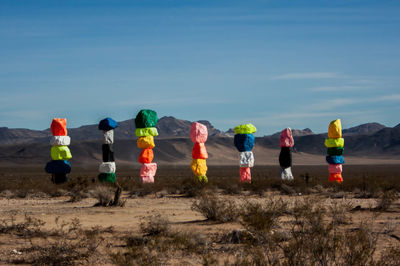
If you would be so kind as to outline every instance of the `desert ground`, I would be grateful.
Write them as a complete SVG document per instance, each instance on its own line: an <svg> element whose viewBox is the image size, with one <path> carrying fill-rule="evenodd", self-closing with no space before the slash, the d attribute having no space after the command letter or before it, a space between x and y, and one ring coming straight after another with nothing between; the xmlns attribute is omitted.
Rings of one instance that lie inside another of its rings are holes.
<svg viewBox="0 0 400 266"><path fill-rule="evenodd" d="M75 168L67 184L57 186L51 183L49 176L36 167L1 167L0 174L0 264L70 265L80 264L89 265L294 265L397 265L400 258L400 191L399 164L375 165L349 165L345 167L343 184L328 184L327 165L294 165L295 182L282 182L276 178L279 168L275 166L260 166L252 168L253 184L238 184L238 166L209 166L209 184L200 184L194 181L188 167L178 166L173 167L161 166L157 174L155 184L140 184L136 167L121 167L118 171L118 183L123 191L115 207L112 203L116 186L97 183L95 172L84 168Z"/></svg>

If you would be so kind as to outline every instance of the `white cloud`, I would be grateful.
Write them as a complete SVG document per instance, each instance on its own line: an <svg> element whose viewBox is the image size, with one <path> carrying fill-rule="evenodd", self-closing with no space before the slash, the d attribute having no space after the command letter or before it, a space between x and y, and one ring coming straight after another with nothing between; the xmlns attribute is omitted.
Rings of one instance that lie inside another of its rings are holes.
<svg viewBox="0 0 400 266"><path fill-rule="evenodd" d="M180 106L185 105L195 105L218 104L223 104L230 103L229 99L211 98L194 96L192 97L187 97L177 98L179 97L171 98L167 98L149 99L138 102L133 100L126 100L120 101L115 103L116 106L134 106L138 107L147 105L150 106L154 105L163 106L171 106L179 104Z"/></svg>
<svg viewBox="0 0 400 266"><path fill-rule="evenodd" d="M272 79L279 80L302 79L326 79L337 78L340 76L336 73L330 72L309 72L307 73L289 73L272 77Z"/></svg>
<svg viewBox="0 0 400 266"><path fill-rule="evenodd" d="M386 95L376 98L376 101L400 101L400 94L394 94L390 95Z"/></svg>
<svg viewBox="0 0 400 266"><path fill-rule="evenodd" d="M42 119L45 115L46 114L42 111L34 110L16 110L12 111L5 111L0 113L0 117L7 118L7 120L18 119Z"/></svg>
<svg viewBox="0 0 400 266"><path fill-rule="evenodd" d="M342 86L322 86L309 89L310 91L317 92L324 92L341 91L351 91L362 90L371 88L372 87L362 86L358 86L344 85Z"/></svg>
<svg viewBox="0 0 400 266"><path fill-rule="evenodd" d="M303 109L310 111L314 111L329 110L336 109L339 107L354 104L360 102L360 99L352 98L338 98L334 99L330 99L310 104L304 107Z"/></svg>

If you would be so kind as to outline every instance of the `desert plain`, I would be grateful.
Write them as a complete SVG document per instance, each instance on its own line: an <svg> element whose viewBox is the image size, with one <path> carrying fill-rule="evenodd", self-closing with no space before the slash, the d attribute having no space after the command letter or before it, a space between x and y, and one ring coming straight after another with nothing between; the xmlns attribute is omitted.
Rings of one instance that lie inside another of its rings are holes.
<svg viewBox="0 0 400 266"><path fill-rule="evenodd" d="M118 186L98 183L96 170L81 167L74 169L67 184L55 185L50 182L50 178L39 166L1 167L0 177L0 264L73 265L282 265L396 265L400 256L400 203L399 199L400 183L398 174L400 165L392 162L385 164L379 160L372 164L348 164L345 168L343 185L327 183L327 165L294 165L295 181L284 182L276 178L279 168L273 165L255 166L252 170L252 184L242 184L238 182L238 167L210 165L208 174L209 184L200 184L195 182L188 167L160 165L155 184L140 184L137 167L121 166L118 171L118 184L122 189L118 204L112 205Z"/></svg>

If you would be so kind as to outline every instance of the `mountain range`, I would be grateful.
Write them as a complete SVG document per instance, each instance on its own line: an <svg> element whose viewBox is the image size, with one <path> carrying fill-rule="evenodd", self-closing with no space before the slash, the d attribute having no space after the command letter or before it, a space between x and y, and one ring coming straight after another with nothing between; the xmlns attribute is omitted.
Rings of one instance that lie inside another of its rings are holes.
<svg viewBox="0 0 400 266"><path fill-rule="evenodd" d="M367 158L400 158L400 124L392 128L378 123L369 123L342 130L345 141L345 156L357 156ZM2 127L0 131L0 165L17 164L42 164L50 159L50 146L49 141L51 134L50 129L43 130L13 129ZM186 164L190 162L193 144L189 137L191 121L183 120L168 116L160 118L157 127L160 136L156 137L155 157L158 162L168 164ZM71 138L71 144L70 148L73 155L72 162L78 164L94 164L101 161L101 153L102 135L97 128L97 125L85 125L78 128L68 128L68 134ZM209 162L216 164L237 164L238 153L233 144L233 138L234 133L232 129L225 132L215 128L210 122L203 120L199 122L207 126L209 133L209 138L206 144L209 155ZM300 129L292 129L295 145L293 149L295 158L301 156L310 158L306 161L319 160L322 164L326 149L323 142L328 133L314 134L310 128ZM136 145L136 137L134 133L134 119L118 122L118 127L115 131L115 151L118 163L137 164L137 158L140 152ZM256 138L255 155L259 161L272 162L279 153L279 140L280 132L270 135Z"/></svg>

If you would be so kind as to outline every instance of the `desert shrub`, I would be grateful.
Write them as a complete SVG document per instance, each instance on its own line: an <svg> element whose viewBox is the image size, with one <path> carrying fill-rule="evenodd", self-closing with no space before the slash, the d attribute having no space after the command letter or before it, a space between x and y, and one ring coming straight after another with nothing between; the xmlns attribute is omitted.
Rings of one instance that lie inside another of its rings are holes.
<svg viewBox="0 0 400 266"><path fill-rule="evenodd" d="M168 233L170 226L169 220L165 218L158 214L158 215L147 217L147 221L141 223L140 226L141 230L146 236L150 236L165 235Z"/></svg>
<svg viewBox="0 0 400 266"><path fill-rule="evenodd" d="M393 190L388 190L383 192L382 191L380 198L378 199L378 203L376 208L374 208L378 211L387 211L391 206L399 197L397 192Z"/></svg>
<svg viewBox="0 0 400 266"><path fill-rule="evenodd" d="M218 259L217 259L215 254L212 254L211 252L209 253L208 253L204 255L203 254L202 261L202 265L204 266L208 266L219 265L218 263Z"/></svg>
<svg viewBox="0 0 400 266"><path fill-rule="evenodd" d="M361 224L357 230L352 231L342 234L342 241L340 249L341 250L337 257L339 257L338 261L346 265L374 265L373 256L376 249L377 240L377 236L373 233L369 225L365 224Z"/></svg>
<svg viewBox="0 0 400 266"><path fill-rule="evenodd" d="M50 230L43 229L44 222L38 219L33 218L26 215L24 221L20 223L16 223L11 219L10 223L2 222L1 233L14 233L19 236L29 240L30 246L25 248L20 249L22 255L15 259L11 258L8 262L18 264L49 265L75 265L76 263L85 261L94 254L102 239L99 235L101 231L98 227L91 230L85 230L81 228L79 220L74 219L70 222L64 222L59 223L58 218L56 220L57 228Z"/></svg>
<svg viewBox="0 0 400 266"><path fill-rule="evenodd" d="M111 254L111 258L114 263L118 265L160 265L162 261L171 256L182 255L182 253L197 254L201 255L206 252L208 241L200 235L193 232L187 232L171 231L168 220L159 215L147 217L147 221L141 224L141 230L144 235L142 236L129 236L125 238L126 246L126 250Z"/></svg>
<svg viewBox="0 0 400 266"><path fill-rule="evenodd" d="M200 199L194 202L191 209L200 213L209 220L213 221L222 222L221 223L234 221L239 217L236 205L233 201L227 200L218 199L216 196L212 195L203 194Z"/></svg>
<svg viewBox="0 0 400 266"><path fill-rule="evenodd" d="M273 261L276 263L269 263L264 250L263 248L259 246L255 247L247 246L245 249L240 251L235 254L235 258L233 263L232 264L232 265L237 266L250 266L255 265L260 266L264 266L277 264L276 260ZM228 262L225 263L228 264Z"/></svg>
<svg viewBox="0 0 400 266"><path fill-rule="evenodd" d="M209 185L207 183L199 182L194 178L192 176L191 178L187 178L182 181L182 187L181 194L182 194L188 197L195 197L201 195Z"/></svg>
<svg viewBox="0 0 400 266"><path fill-rule="evenodd" d="M42 236L47 236L41 229L45 222L39 219L29 216L26 213L23 222L16 222L15 214L10 214L10 217L1 219L0 222L0 233L5 234L14 234L22 237L27 238Z"/></svg>
<svg viewBox="0 0 400 266"><path fill-rule="evenodd" d="M400 260L400 246L394 246L396 247L391 247L385 250L384 251L381 255L379 260L374 263L379 266L391 266L398 265Z"/></svg>
<svg viewBox="0 0 400 266"><path fill-rule="evenodd" d="M113 199L113 192L110 186L100 185L99 185L92 191L91 192L92 196L98 200L98 203L96 203L96 206L108 206L112 203Z"/></svg>
<svg viewBox="0 0 400 266"><path fill-rule="evenodd" d="M75 241L61 239L60 241L52 242L46 245L36 245L31 247L27 249L22 249L21 252L29 252L31 255L27 258L14 260L13 263L27 263L35 265L75 265L77 261L82 261L86 260L90 255L91 257L91 252L86 246L88 243L82 239Z"/></svg>
<svg viewBox="0 0 400 266"><path fill-rule="evenodd" d="M71 180L67 183L67 187L69 192L70 197L70 202L77 202L83 199L88 197L89 180L86 178L80 176Z"/></svg>
<svg viewBox="0 0 400 266"><path fill-rule="evenodd" d="M330 203L332 204L327 207L328 209L328 214L331 218L332 219L332 223L341 224L349 224L351 221L351 216L349 216L349 212L354 208L353 204L350 201L346 200L341 200L339 201L335 200Z"/></svg>
<svg viewBox="0 0 400 266"><path fill-rule="evenodd" d="M161 265L160 260L157 252L154 251L146 245L132 245L127 247L127 251L123 252L112 253L110 256L113 263L117 265L126 266L130 265L134 266L151 265Z"/></svg>
<svg viewBox="0 0 400 266"><path fill-rule="evenodd" d="M251 232L261 235L270 234L271 230L277 227L278 223L278 218L284 215L287 211L288 206L286 202L281 199L277 199L269 198L266 202L262 203L246 201L245 204L241 206L240 214L241 222L245 228Z"/></svg>
<svg viewBox="0 0 400 266"><path fill-rule="evenodd" d="M109 184L101 184L103 185L98 185L91 193L93 197L97 198L98 202L93 206L105 206L103 207L116 206L123 207L125 204L126 200L121 200L120 197L122 192L122 188L119 185L113 186Z"/></svg>

